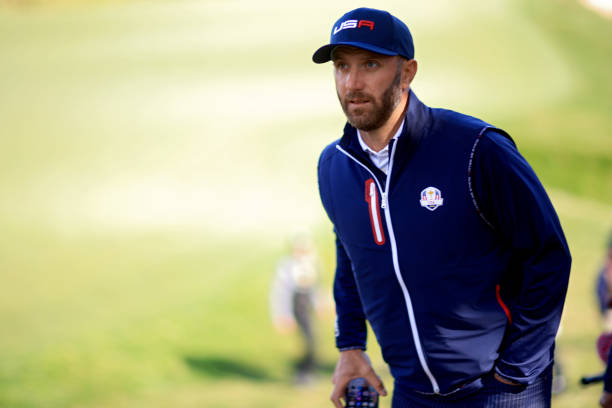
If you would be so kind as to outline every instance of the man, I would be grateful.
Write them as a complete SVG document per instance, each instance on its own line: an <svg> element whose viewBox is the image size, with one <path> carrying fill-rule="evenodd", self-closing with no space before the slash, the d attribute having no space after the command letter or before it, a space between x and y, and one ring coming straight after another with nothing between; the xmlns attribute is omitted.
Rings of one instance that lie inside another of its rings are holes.
<svg viewBox="0 0 612 408"><path fill-rule="evenodd" d="M543 188L507 133L477 119L448 110L428 108L409 89L417 70L412 37L404 22L384 11L360 7L343 15L332 27L331 42L315 51L313 61L320 64L332 60L337 94L348 121L342 138L326 147L319 158L318 173L321 199L336 232L337 260L334 288L337 315L336 344L341 353L334 373L331 400L339 408L349 380L362 376L384 396L385 387L366 359L366 319L371 325L395 381L392 407L549 407L554 341L567 289L571 259L559 221Z"/></svg>

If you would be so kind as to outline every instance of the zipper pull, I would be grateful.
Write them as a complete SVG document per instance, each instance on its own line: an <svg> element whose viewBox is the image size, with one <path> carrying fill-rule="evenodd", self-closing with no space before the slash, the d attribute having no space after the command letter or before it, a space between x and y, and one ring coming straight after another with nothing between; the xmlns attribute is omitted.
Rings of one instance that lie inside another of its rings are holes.
<svg viewBox="0 0 612 408"><path fill-rule="evenodd" d="M386 192L383 192L382 195L381 204L381 208L384 209L386 208L387 204L387 196Z"/></svg>

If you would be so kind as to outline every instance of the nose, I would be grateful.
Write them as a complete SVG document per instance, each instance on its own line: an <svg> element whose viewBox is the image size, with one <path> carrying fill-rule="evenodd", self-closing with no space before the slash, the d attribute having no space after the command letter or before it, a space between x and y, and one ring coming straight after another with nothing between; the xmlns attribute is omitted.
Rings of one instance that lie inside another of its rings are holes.
<svg viewBox="0 0 612 408"><path fill-rule="evenodd" d="M346 74L345 81L345 86L347 90L352 91L360 90L364 87L363 77L361 72L357 67L353 66Z"/></svg>

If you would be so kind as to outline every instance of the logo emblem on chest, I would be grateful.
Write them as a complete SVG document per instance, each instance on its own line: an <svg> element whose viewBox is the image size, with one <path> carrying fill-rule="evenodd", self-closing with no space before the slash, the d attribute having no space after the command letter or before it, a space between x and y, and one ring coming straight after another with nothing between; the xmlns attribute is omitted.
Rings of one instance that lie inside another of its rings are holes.
<svg viewBox="0 0 612 408"><path fill-rule="evenodd" d="M443 205L443 200L441 192L439 189L430 186L421 191L420 198L420 202L421 206L426 208L431 211L433 211L439 207Z"/></svg>

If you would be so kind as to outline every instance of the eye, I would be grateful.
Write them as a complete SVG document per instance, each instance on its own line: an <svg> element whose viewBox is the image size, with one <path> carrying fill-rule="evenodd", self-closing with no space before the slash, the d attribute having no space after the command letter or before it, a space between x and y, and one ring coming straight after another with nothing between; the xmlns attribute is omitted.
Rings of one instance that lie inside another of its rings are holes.
<svg viewBox="0 0 612 408"><path fill-rule="evenodd" d="M380 66L379 62L374 60L367 60L365 64L366 68L370 69L377 68Z"/></svg>
<svg viewBox="0 0 612 408"><path fill-rule="evenodd" d="M337 70L345 70L348 66L347 64L341 61L338 61L334 62L334 65Z"/></svg>

